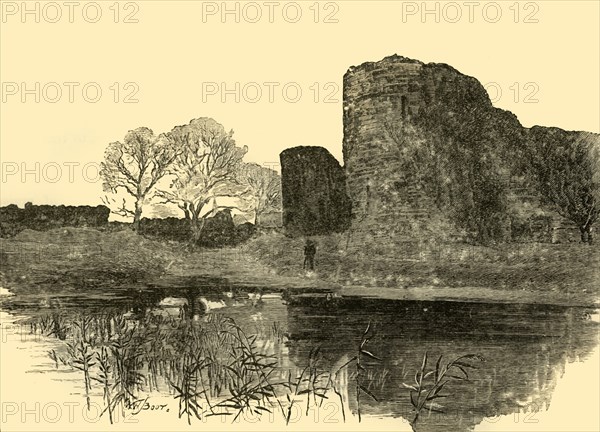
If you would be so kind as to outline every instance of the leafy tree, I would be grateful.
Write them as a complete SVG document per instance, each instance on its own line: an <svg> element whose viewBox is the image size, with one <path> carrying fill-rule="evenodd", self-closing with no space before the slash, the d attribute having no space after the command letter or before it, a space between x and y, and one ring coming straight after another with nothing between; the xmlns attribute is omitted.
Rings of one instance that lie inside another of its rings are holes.
<svg viewBox="0 0 600 432"><path fill-rule="evenodd" d="M211 118L200 118L192 120L189 124L176 127L166 135L167 139L178 152L173 165L169 188L160 190L156 193L167 203L175 204L184 212L185 218L189 221L194 240L199 240L207 213L207 205L213 200L224 197L239 197L244 190L237 180L242 160L247 151L246 147L237 146L233 137L233 131L226 132L223 126Z"/></svg>
<svg viewBox="0 0 600 432"><path fill-rule="evenodd" d="M281 176L274 170L255 163L246 163L243 168L240 177L240 182L248 188L244 195L244 200L249 210L254 212L255 218L255 225L259 225L260 216L272 210L276 210L281 208Z"/></svg>
<svg viewBox="0 0 600 432"><path fill-rule="evenodd" d="M557 128L533 127L530 132L530 155L529 160L531 172L537 182L537 187L544 201L549 204L562 216L576 224L580 228L582 242L592 242L591 232L593 224L598 220L600 213L600 138L597 134L567 132Z"/></svg>
<svg viewBox="0 0 600 432"><path fill-rule="evenodd" d="M124 198L121 207L115 209L116 200L107 196L103 201L113 207L113 212L123 216L133 216L133 228L138 231L144 203L153 195L156 184L167 174L177 156L178 152L163 135L156 137L151 129L143 127L127 132L123 142L114 142L108 145L101 167L100 174L103 180L103 187L106 192L116 193L122 190L135 199L132 210Z"/></svg>

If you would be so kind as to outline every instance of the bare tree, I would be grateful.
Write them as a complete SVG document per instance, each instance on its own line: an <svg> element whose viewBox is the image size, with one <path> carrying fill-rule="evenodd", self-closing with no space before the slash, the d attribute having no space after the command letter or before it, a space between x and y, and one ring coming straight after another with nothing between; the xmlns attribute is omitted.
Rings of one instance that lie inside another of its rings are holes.
<svg viewBox="0 0 600 432"><path fill-rule="evenodd" d="M134 209L129 209L124 198L120 207L115 208L116 200L107 196L104 200L106 204L113 208L114 213L124 216L133 216L133 228L138 231L144 203L150 198L158 181L166 175L178 155L177 151L163 135L156 137L151 129L143 127L127 132L123 142L114 142L108 145L101 167L100 174L103 180L103 187L106 192L116 193L123 190L134 199Z"/></svg>
<svg viewBox="0 0 600 432"><path fill-rule="evenodd" d="M168 189L158 191L156 195L162 198L164 203L171 203L177 205L184 213L185 217L189 222L195 240L200 238L206 216L206 206L214 199L225 197L237 197L243 192L243 188L237 180L238 172L247 148L237 146L233 137L233 131L226 132L223 126L210 118L199 118L192 120L189 124L175 127L172 131L167 134L167 138L179 152L174 164L172 180Z"/></svg>
<svg viewBox="0 0 600 432"><path fill-rule="evenodd" d="M260 216L272 210L277 210L281 208L281 176L274 170L255 163L246 163L243 168L240 177L240 182L247 187L244 197L246 208L254 213L255 219L255 225L259 225Z"/></svg>

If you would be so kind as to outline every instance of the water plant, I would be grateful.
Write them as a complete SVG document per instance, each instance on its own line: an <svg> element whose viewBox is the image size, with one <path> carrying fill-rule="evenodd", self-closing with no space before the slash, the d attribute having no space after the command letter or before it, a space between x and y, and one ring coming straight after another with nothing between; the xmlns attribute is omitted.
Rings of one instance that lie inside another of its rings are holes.
<svg viewBox="0 0 600 432"><path fill-rule="evenodd" d="M286 329L284 325L277 321L274 321L271 326L271 334L270 336L277 342L281 344L282 343L288 338L288 334Z"/></svg>
<svg viewBox="0 0 600 432"><path fill-rule="evenodd" d="M305 415L308 416L311 405L311 399L313 402L313 406L321 406L323 400L328 398L327 393L332 383L332 373L322 368L321 363L322 362L321 347L310 349L308 357L308 364L304 367L296 378L292 381L292 372L288 371L288 380L281 385L289 390L286 394L287 404L287 408L284 412L284 417L288 425L290 421L294 405L302 400L298 398L304 397L306 405L305 411ZM318 396L319 402L317 400Z"/></svg>
<svg viewBox="0 0 600 432"><path fill-rule="evenodd" d="M48 351L48 355L55 363L55 368L58 369L59 363L59 358L55 350L53 349Z"/></svg>
<svg viewBox="0 0 600 432"><path fill-rule="evenodd" d="M402 385L410 390L410 401L415 413L411 423L414 428L418 421L420 415L423 410L427 410L431 412L443 413L444 406L439 403L437 399L447 398L451 394L443 394L442 391L447 384L451 381L467 381L469 377L467 370L472 369L478 369L472 362L485 360L480 356L475 354L469 354L460 356L455 359L444 364L442 362L443 355L438 356L434 369L428 370L428 353L425 352L421 366L416 372L414 376L414 384L403 383Z"/></svg>
<svg viewBox="0 0 600 432"><path fill-rule="evenodd" d="M84 376L84 380L85 396L88 411L90 408L90 397L89 393L91 390L91 381L90 370L95 364L94 360L95 356L94 353L89 344L82 340L76 343L67 342L67 351L70 357L70 363L72 367L83 372Z"/></svg>
<svg viewBox="0 0 600 432"><path fill-rule="evenodd" d="M125 319L121 316L117 316L113 319L114 335L110 344L110 352L113 358L115 365L113 372L115 382L114 385L117 390L114 398L115 404L121 403L123 409L131 407L136 399L135 392L144 382L144 377L139 371L138 363L141 355L139 343L140 338L137 333L137 326L129 327Z"/></svg>
<svg viewBox="0 0 600 432"><path fill-rule="evenodd" d="M61 340L65 340L70 329L66 318L58 312L51 312L53 313L42 316L38 319L31 322L31 328L33 333L39 331L41 335L48 336L54 336Z"/></svg>
<svg viewBox="0 0 600 432"><path fill-rule="evenodd" d="M233 343L229 349L230 362L226 366L230 378L229 383L229 389L230 397L219 403L217 407L227 409L222 414L228 415L230 409L235 411L234 421L243 413L248 411L259 416L266 412L271 413L271 407L273 400L284 413L284 408L277 396L275 386L271 381L271 377L278 362L274 357L258 351L256 344L256 335L249 336L230 318L225 318L223 322L226 326L223 330L233 338Z"/></svg>
<svg viewBox="0 0 600 432"><path fill-rule="evenodd" d="M255 416L280 412L285 422L290 423L294 408L300 408L307 417L312 407L318 409L333 391L342 403L342 414L345 421L344 400L340 375L353 366L356 372L351 377L356 382L358 413L360 417L361 396L366 394L376 400L371 388L374 376L367 363L380 360L366 348L373 334L370 322L361 338L355 356L337 369L331 369L320 347L310 349L306 364L290 367L281 362L282 351L289 338L281 323L273 323L256 334L249 334L229 316L211 313L201 320L147 314L130 320L124 313L102 313L85 316L77 314L68 319L61 318L61 327L67 340L68 364L83 372L88 406L92 381L102 388L103 414L108 413L108 420L113 423L115 409L135 409L143 398L139 393L168 390L179 403L178 415L190 424L192 420L210 416L230 416L234 421L244 414ZM62 358L57 348L48 354L57 367ZM52 329L54 317L44 318L44 327ZM36 322L31 325L42 327Z"/></svg>
<svg viewBox="0 0 600 432"><path fill-rule="evenodd" d="M353 358L355 359L356 375L355 379L356 383L357 416L360 423L361 419L360 397L363 392L377 402L378 400L374 394L365 386L363 384L362 379L363 375L366 370L364 366L364 358L370 358L377 361L381 361L381 359L366 349L365 347L372 337L369 334L371 327L371 323L369 322L363 334L359 345L357 355Z"/></svg>
<svg viewBox="0 0 600 432"><path fill-rule="evenodd" d="M193 358L190 356L186 356L183 361L183 366L180 383L178 384L171 382L171 386L176 390L175 399L179 399L179 408L178 413L180 418L185 414L188 424L191 425L191 419L192 415L198 419L201 419L202 407L200 403L201 398L206 394L206 390L198 391L198 385L201 380L199 372L202 368L206 367L207 363L206 359Z"/></svg>
<svg viewBox="0 0 600 432"><path fill-rule="evenodd" d="M112 369L110 356L107 348L104 345L99 352L96 352L96 356L98 364L98 376L93 378L95 380L101 384L103 389L103 398L105 402L105 408L101 415L107 411L109 416L109 420L112 425L113 421L113 416L114 402L112 399L112 395L110 378Z"/></svg>

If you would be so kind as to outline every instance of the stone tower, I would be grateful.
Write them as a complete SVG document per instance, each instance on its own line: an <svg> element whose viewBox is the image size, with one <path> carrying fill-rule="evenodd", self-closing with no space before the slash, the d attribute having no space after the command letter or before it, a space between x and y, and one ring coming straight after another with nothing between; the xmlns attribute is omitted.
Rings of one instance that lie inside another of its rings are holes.
<svg viewBox="0 0 600 432"><path fill-rule="evenodd" d="M350 203L346 194L344 170L339 163L325 148L313 146L300 146L284 150L280 155L282 180L283 224L287 235L296 236L305 236L327 234L334 232L341 232L347 229L350 223Z"/></svg>
<svg viewBox="0 0 600 432"><path fill-rule="evenodd" d="M377 194L390 171L398 168L390 165L389 154L390 141L384 130L384 123L390 119L409 118L417 113L422 102L419 86L416 85L422 72L423 63L400 56L390 56L378 62L368 62L356 67L351 67L344 76L343 87L344 132L343 153L347 179L347 190L352 202L354 220L359 221L375 213L385 211L378 205Z"/></svg>

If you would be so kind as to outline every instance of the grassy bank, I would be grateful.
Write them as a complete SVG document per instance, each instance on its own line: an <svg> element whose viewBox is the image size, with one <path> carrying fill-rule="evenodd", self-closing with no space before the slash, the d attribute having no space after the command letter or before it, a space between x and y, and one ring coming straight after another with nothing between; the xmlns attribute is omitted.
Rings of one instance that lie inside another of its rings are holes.
<svg viewBox="0 0 600 432"><path fill-rule="evenodd" d="M239 247L216 249L191 248L181 243L147 239L128 230L109 232L80 228L62 228L44 232L27 230L10 239L1 239L0 246L2 284L16 292L76 292L80 290L111 292L123 288L155 286L173 288L195 285L204 278L214 278L223 287L252 287L275 291L287 289L336 289L344 295L415 299L453 299L485 301L572 303L572 299L592 304L598 297L600 286L600 253L598 247L575 243L555 245L538 243L501 245L496 247L475 246L463 244L445 245L411 254L378 250L376 245L356 250L348 249L346 235L317 236L316 272L308 273L302 269L304 239L292 239L278 233L259 234Z"/></svg>
<svg viewBox="0 0 600 432"><path fill-rule="evenodd" d="M598 295L600 287L600 251L597 245L592 246L578 243L558 244L537 243L507 244L491 247L462 244L439 245L434 248L424 249L418 253L403 254L401 250L395 254L379 250L377 246L354 250L348 249L345 235L315 237L318 246L316 269L317 277L346 286L398 289L439 288L459 290L477 288L500 291L524 291L540 293L577 294L591 298ZM304 273L302 269L304 239L288 238L280 234L265 234L252 239L243 246L246 253L275 268L280 275L300 276ZM407 256L417 257L408 260Z"/></svg>
<svg viewBox="0 0 600 432"><path fill-rule="evenodd" d="M26 288L36 288L60 291L58 290L86 287L92 289L103 289L118 286L134 286L138 284L145 284L162 274L177 255L175 246L146 239L128 230L113 232L102 232L95 229L66 227L44 231L25 230L13 237L0 240L1 271L4 283L13 289Z"/></svg>
<svg viewBox="0 0 600 432"><path fill-rule="evenodd" d="M115 293L119 290L154 286L166 288L188 287L201 284L203 279L217 280L221 286L256 287L277 290L288 288L324 288L322 280L293 277L279 274L274 267L261 262L242 249L231 247L216 249L199 248L173 241L162 241L143 237L128 229L104 232L95 229L67 227L40 232L31 230L25 230L13 237L0 239L0 283L15 292L25 294L40 292L55 293L75 293L82 290L93 292Z"/></svg>

